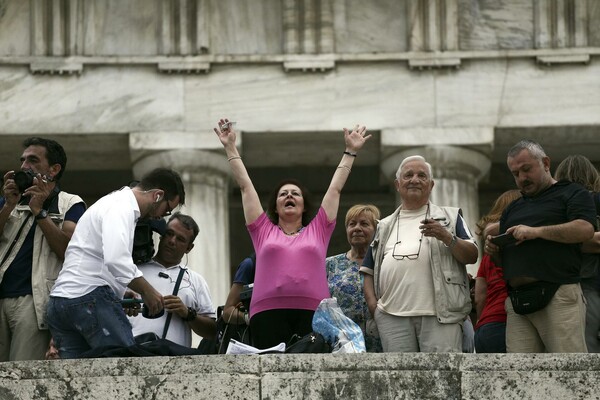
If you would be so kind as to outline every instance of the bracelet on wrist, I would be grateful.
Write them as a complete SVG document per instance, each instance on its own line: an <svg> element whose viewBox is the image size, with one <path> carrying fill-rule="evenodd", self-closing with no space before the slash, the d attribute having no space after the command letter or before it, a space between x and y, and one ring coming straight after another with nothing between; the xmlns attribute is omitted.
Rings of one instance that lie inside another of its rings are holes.
<svg viewBox="0 0 600 400"><path fill-rule="evenodd" d="M357 153L353 153L349 151L345 151L342 153L353 157L357 157Z"/></svg>
<svg viewBox="0 0 600 400"><path fill-rule="evenodd" d="M239 156L231 156L230 158L229 156L227 160L230 161L237 159L240 159L241 161L241 157Z"/></svg>

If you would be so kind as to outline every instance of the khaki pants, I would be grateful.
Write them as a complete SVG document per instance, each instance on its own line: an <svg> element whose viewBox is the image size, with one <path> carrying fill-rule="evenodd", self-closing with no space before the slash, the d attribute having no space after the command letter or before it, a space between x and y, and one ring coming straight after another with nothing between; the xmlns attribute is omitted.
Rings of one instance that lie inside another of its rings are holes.
<svg viewBox="0 0 600 400"><path fill-rule="evenodd" d="M437 317L430 316L401 317L388 314L376 309L374 317L376 321L384 352L462 352L462 327L460 323L448 324L442 324L438 322Z"/></svg>
<svg viewBox="0 0 600 400"><path fill-rule="evenodd" d="M43 360L49 344L50 338L50 334L48 330L39 330L32 296L28 295L15 298L0 299L0 361Z"/></svg>
<svg viewBox="0 0 600 400"><path fill-rule="evenodd" d="M548 305L543 309L527 315L519 315L514 312L510 298L506 298L505 305L507 314L506 341L507 353L526 353L537 352L560 353L587 352L585 340L585 305L581 288L579 284L566 284L561 285Z"/></svg>

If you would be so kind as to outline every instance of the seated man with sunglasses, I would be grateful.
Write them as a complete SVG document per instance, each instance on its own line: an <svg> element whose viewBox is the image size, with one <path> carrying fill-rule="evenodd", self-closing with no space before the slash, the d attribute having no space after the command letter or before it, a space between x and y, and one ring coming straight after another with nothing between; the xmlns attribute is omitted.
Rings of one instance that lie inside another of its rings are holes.
<svg viewBox="0 0 600 400"><path fill-rule="evenodd" d="M469 283L465 265L476 262L478 255L477 246L458 208L437 206L430 202L430 194L434 185L431 166L422 156L411 156L403 160L396 174L395 186L400 195L402 204L393 214L380 221L373 241L364 259L360 271L364 276L364 293L367 304L378 328L384 352L462 352L462 322L471 310Z"/></svg>
<svg viewBox="0 0 600 400"><path fill-rule="evenodd" d="M199 227L192 217L178 212L171 216L167 224L166 230L159 243L158 251L152 260L138 266L147 281L163 295L165 312L156 316L141 316L136 312L130 313L129 319L132 325L134 336L150 332L183 346L191 347L192 343L191 331L205 338L211 339L215 338L216 332L215 312L207 284L203 277L197 273L188 269L186 265L182 265L182 259L194 246L194 241L199 232ZM177 293L173 294L180 274L181 278Z"/></svg>

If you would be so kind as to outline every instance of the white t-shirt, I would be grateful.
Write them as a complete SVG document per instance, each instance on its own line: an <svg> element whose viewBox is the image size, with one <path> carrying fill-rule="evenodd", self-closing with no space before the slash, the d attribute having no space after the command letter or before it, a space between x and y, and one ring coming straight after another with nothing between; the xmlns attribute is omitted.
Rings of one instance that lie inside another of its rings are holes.
<svg viewBox="0 0 600 400"><path fill-rule="evenodd" d="M177 295L187 307L191 307L197 311L198 315L215 318L215 309L212 302L207 283L201 275L184 267L185 271ZM145 279L163 296L172 294L181 266L166 268L153 260L139 266ZM161 317L153 319L144 318L141 313L135 317L128 317L132 325L134 336L148 332L153 332L162 337L167 315L166 311ZM166 338L171 341L184 346L191 347L192 342L191 327L177 315L173 313ZM159 276L161 272L168 275L168 278Z"/></svg>
<svg viewBox="0 0 600 400"><path fill-rule="evenodd" d="M399 219L395 221L388 241L385 245L384 256L381 267L380 285L381 291L381 297L377 306L386 313L398 316L416 316L435 315L435 299L432 272L430 267L429 250L431 238L422 235L419 227L425 218L428 207L426 206L416 210L400 210Z"/></svg>

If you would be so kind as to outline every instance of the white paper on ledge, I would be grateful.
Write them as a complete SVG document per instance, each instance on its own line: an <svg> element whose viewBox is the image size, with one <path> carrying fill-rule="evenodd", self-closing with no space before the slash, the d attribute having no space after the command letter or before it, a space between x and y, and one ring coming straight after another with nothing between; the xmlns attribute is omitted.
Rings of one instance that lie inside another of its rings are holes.
<svg viewBox="0 0 600 400"><path fill-rule="evenodd" d="M272 351L281 353L285 352L286 346L283 342L278 345L265 349L259 349L254 347L235 340L231 339L227 348L226 354L259 354Z"/></svg>

